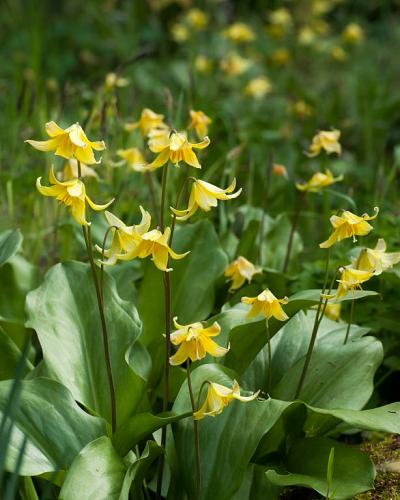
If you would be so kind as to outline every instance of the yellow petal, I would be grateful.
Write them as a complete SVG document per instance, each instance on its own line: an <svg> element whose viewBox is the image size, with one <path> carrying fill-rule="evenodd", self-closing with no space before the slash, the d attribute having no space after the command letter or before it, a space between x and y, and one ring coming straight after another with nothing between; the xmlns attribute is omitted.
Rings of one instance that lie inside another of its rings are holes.
<svg viewBox="0 0 400 500"><path fill-rule="evenodd" d="M66 133L64 129L63 129L59 126L53 121L47 122L45 126L47 134L51 137L55 137L59 135L64 134Z"/></svg>
<svg viewBox="0 0 400 500"><path fill-rule="evenodd" d="M28 140L24 141L29 144L36 149L42 151L54 151L57 147L58 143L58 139L49 139L51 140L42 141Z"/></svg>
<svg viewBox="0 0 400 500"><path fill-rule="evenodd" d="M112 200L105 204L96 204L87 196L89 195L85 195L86 199L86 200L91 208L96 211L99 211L104 210L110 206L113 203L114 199L114 197Z"/></svg>

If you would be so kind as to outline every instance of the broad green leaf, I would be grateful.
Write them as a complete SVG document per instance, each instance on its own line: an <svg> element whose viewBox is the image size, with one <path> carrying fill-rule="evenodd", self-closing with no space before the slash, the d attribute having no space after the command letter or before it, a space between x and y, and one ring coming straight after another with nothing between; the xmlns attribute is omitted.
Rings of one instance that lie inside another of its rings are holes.
<svg viewBox="0 0 400 500"><path fill-rule="evenodd" d="M101 325L93 281L89 266L78 262L69 262L53 266L46 275L43 284L27 296L28 325L36 331L43 351L43 357L48 376L57 380L69 388L76 400L110 421L111 417L111 409L109 388L105 364ZM104 293L106 320L108 329L110 354L117 401L117 419L120 424L131 416L142 399L145 386L144 379L127 364L126 355L128 349L135 349L135 345L140 333L140 321L134 306L120 298L117 292L114 280L106 276Z"/></svg>
<svg viewBox="0 0 400 500"><path fill-rule="evenodd" d="M15 344L0 326L0 380L4 380L11 379L15 377L15 373L18 361L21 356L21 352ZM27 370L32 369L31 363L27 360Z"/></svg>
<svg viewBox="0 0 400 500"><path fill-rule="evenodd" d="M126 471L126 465L122 459L113 448L110 438L103 436L88 444L85 448L82 449L73 462L65 478L59 497L60 500L75 500L79 498L85 499L108 500L119 500L121 491Z"/></svg>
<svg viewBox="0 0 400 500"><path fill-rule="evenodd" d="M76 403L68 390L58 382L42 378L22 382L19 395L19 404L14 415L14 425L6 461L8 470L13 470L17 459L18 453L25 436L28 439L20 474L25 475L36 475L51 471L67 469L81 449L87 444L98 437L106 433L105 421L97 417L90 416L81 409ZM1 381L0 386L0 412L4 411L12 381Z"/></svg>
<svg viewBox="0 0 400 500"><path fill-rule="evenodd" d="M240 489L232 496L232 500L279 500L282 487L272 484L267 478L265 473L268 469L266 467L254 464L250 464L248 467L242 483Z"/></svg>
<svg viewBox="0 0 400 500"><path fill-rule="evenodd" d="M286 462L287 473L279 473L273 470L266 471L267 479L276 485L285 486L295 485L308 487L314 489L324 496L328 495L327 472L330 450L334 447L335 459L331 489L328 491L336 499L344 499L351 498L355 495L373 488L375 473L374 465L368 455L356 449L326 438L310 438L297 440L290 448Z"/></svg>
<svg viewBox="0 0 400 500"><path fill-rule="evenodd" d="M134 416L118 428L116 432L112 438L114 446L121 456L125 456L135 445L158 429L164 426L172 423L184 418L191 416L191 412L180 414L179 415L172 412L166 412L158 415L153 415L149 413L138 414Z"/></svg>
<svg viewBox="0 0 400 500"><path fill-rule="evenodd" d="M17 253L21 246L23 239L23 237L19 229L14 230L10 229L0 233L0 267L8 261L11 257Z"/></svg>

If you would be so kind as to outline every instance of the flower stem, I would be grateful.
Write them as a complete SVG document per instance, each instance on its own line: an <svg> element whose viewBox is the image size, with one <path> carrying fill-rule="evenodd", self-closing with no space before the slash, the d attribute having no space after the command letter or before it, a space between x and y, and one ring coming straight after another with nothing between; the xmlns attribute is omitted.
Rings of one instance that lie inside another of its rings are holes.
<svg viewBox="0 0 400 500"><path fill-rule="evenodd" d="M267 393L269 394L271 390L272 376L272 360L271 343L269 325L268 318L266 321L267 345L268 347L268 374L267 389Z"/></svg>
<svg viewBox="0 0 400 500"><path fill-rule="evenodd" d="M194 427L195 452L196 462L196 481L195 483L196 487L196 491L195 500L200 500L201 482L201 475L200 452L200 446L199 423L197 420L193 419ZM193 412L197 411L198 408L196 406L191 379L190 361L188 360L186 365L187 371L187 377L189 393Z"/></svg>
<svg viewBox="0 0 400 500"><path fill-rule="evenodd" d="M108 236L113 228L116 232L119 229L115 226L110 226L107 230L103 239L102 246L101 262L100 269L100 284L101 296L103 304L104 304L104 265L105 251L105 247L107 240Z"/></svg>
<svg viewBox="0 0 400 500"><path fill-rule="evenodd" d="M96 270L96 266L94 260L92 246L92 241L91 237L90 226L82 226L85 241L91 268L93 280L95 287L98 306L102 328L104 355L109 386L111 405L111 416L112 432L114 433L116 429L117 419L117 411L115 389L113 378L110 355L108 334L104 310L104 304Z"/></svg>
<svg viewBox="0 0 400 500"><path fill-rule="evenodd" d="M295 399L299 398L305 379L311 359L313 350L317 336L318 331L320 323L319 318L322 311L323 296L326 290L327 285L328 281L329 268L330 254L330 249L328 248L326 260L326 265L325 272L324 283L317 310L314 323L310 341L304 364L303 368L298 384L295 395Z"/></svg>
<svg viewBox="0 0 400 500"><path fill-rule="evenodd" d="M175 203L175 207L174 208L178 209L180 200L183 192L188 182L188 181L192 180L193 182L196 181L196 178L189 176L184 179L178 191ZM171 232L169 241L168 243L170 247L172 244L173 237L176 224L176 215L174 212L171 227Z"/></svg>
<svg viewBox="0 0 400 500"><path fill-rule="evenodd" d="M354 309L355 301L354 296L351 303L350 315L347 327L344 343L344 345L347 343L350 331L350 329L353 319Z"/></svg>
<svg viewBox="0 0 400 500"><path fill-rule="evenodd" d="M304 199L304 193L300 191L297 204L293 218L288 242L287 247L286 254L283 267L283 272L286 273L288 269L293 242L294 238L295 232L297 228L302 207L302 203Z"/></svg>

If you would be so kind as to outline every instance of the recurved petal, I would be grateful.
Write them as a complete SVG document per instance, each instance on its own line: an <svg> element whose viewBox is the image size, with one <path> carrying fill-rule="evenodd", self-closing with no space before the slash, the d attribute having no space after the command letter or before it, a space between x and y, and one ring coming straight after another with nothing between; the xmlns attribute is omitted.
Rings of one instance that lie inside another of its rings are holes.
<svg viewBox="0 0 400 500"><path fill-rule="evenodd" d="M169 149L164 149L148 166L149 169L155 169L160 167L164 165L169 160L169 156L170 154Z"/></svg>
<svg viewBox="0 0 400 500"><path fill-rule="evenodd" d="M25 142L29 144L36 149L42 151L55 151L58 145L58 138L55 138L44 141L26 140Z"/></svg>
<svg viewBox="0 0 400 500"><path fill-rule="evenodd" d="M208 336L209 337L217 336L221 331L221 328L219 324L215 321L212 325L208 327L203 329L202 333Z"/></svg>
<svg viewBox="0 0 400 500"><path fill-rule="evenodd" d="M45 126L47 134L51 137L55 137L62 134L66 133L64 129L63 129L53 121L47 122Z"/></svg>
<svg viewBox="0 0 400 500"><path fill-rule="evenodd" d="M185 342L180 345L180 346L177 351L174 355L170 357L169 361L172 366L176 366L181 364L185 362L188 359L189 355L188 346L186 342Z"/></svg>
<svg viewBox="0 0 400 500"><path fill-rule="evenodd" d="M218 345L216 342L207 337L202 337L201 342L202 343L204 348L207 353L214 357L219 357L223 356L227 353L229 349L223 347Z"/></svg>
<svg viewBox="0 0 400 500"><path fill-rule="evenodd" d="M85 195L86 200L91 208L96 211L99 211L104 210L107 208L113 203L114 199L114 197L112 200L105 204L97 204L95 203L90 199L88 195Z"/></svg>
<svg viewBox="0 0 400 500"><path fill-rule="evenodd" d="M36 186L38 190L41 194L45 196L54 197L58 196L59 192L59 190L58 186L53 186L49 187L43 186L41 184L41 177L38 177L36 181Z"/></svg>
<svg viewBox="0 0 400 500"><path fill-rule="evenodd" d="M92 164L96 164L100 163L101 159L97 161L95 157L92 149L90 146L85 144L85 147L77 147L74 153L74 155L78 161L79 161L88 165Z"/></svg>
<svg viewBox="0 0 400 500"><path fill-rule="evenodd" d="M191 147L197 149L203 149L209 146L210 142L210 140L208 136L206 136L200 142L191 144Z"/></svg>

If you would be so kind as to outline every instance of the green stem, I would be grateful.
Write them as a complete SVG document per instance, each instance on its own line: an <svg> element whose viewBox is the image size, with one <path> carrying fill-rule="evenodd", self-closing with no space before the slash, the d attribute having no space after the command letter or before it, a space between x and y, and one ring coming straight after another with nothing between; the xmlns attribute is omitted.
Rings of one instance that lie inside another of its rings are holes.
<svg viewBox="0 0 400 500"><path fill-rule="evenodd" d="M271 343L269 325L268 319L267 318L266 323L267 340L268 356L268 376L267 389L267 393L269 394L271 390L272 376L272 360Z"/></svg>
<svg viewBox="0 0 400 500"><path fill-rule="evenodd" d="M100 275L100 284L101 296L103 304L104 306L104 265L105 251L105 247L107 240L108 236L110 233L112 229L118 230L119 229L115 226L110 226L107 230L103 239L102 246L101 263L100 270L101 268Z"/></svg>
<svg viewBox="0 0 400 500"><path fill-rule="evenodd" d="M195 492L196 490L195 500L200 500L201 482L201 475L200 452L200 445L199 424L198 420L193 419L194 427L195 454L196 460L196 471ZM186 365L187 371L187 377L189 393L192 407L193 413L198 409L196 406L191 379L190 361L188 360Z"/></svg>
<svg viewBox="0 0 400 500"><path fill-rule="evenodd" d="M328 247L326 262L325 274L324 283L318 306L310 341L303 368L296 391L295 395L295 399L299 398L305 379L311 359L313 350L317 336L318 331L320 323L319 319L321 311L323 299L323 296L326 290L328 279L329 266L330 256L330 250Z"/></svg>
<svg viewBox="0 0 400 500"><path fill-rule="evenodd" d="M286 252L283 268L283 272L286 273L288 269L289 265L291 252L295 233L298 225L300 215L302 208L302 203L304 199L304 192L300 192L297 204L293 218Z"/></svg>
<svg viewBox="0 0 400 500"><path fill-rule="evenodd" d="M350 329L353 319L354 309L355 301L354 296L351 303L350 315L347 327L344 343L344 346L347 342L349 337Z"/></svg>
<svg viewBox="0 0 400 500"><path fill-rule="evenodd" d="M188 181L191 180L194 182L196 181L196 178L190 176L190 177L185 178L181 185L181 186L177 194L176 200L174 208L178 209L179 204L183 191L186 186ZM171 232L169 242L169 246L171 246L175 229L176 223L176 215L174 212L171 227Z"/></svg>

